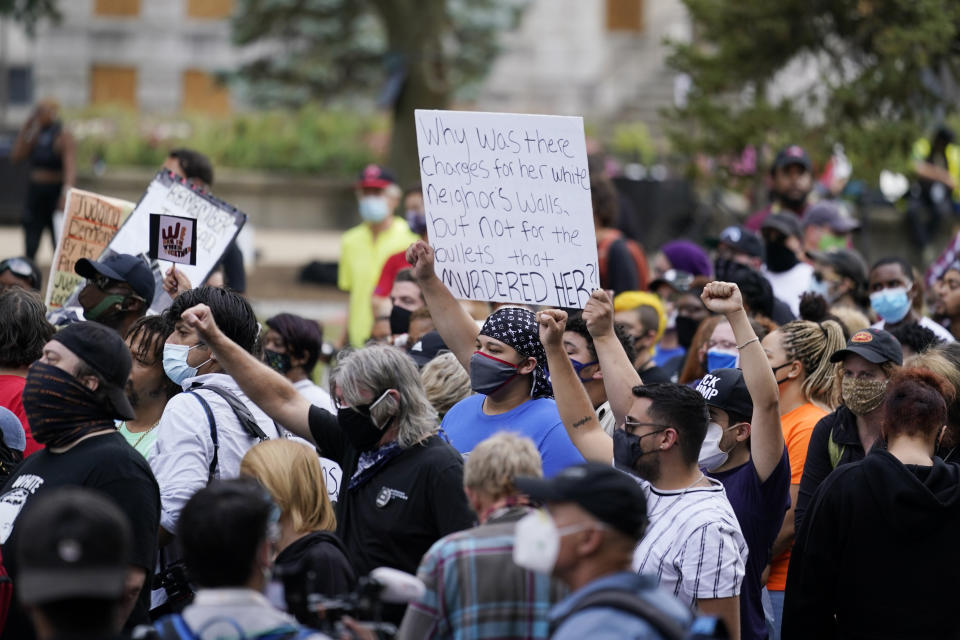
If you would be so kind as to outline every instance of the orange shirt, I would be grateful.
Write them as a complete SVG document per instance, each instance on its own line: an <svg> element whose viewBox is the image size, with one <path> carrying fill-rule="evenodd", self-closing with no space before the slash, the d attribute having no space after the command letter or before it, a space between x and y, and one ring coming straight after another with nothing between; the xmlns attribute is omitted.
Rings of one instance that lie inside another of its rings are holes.
<svg viewBox="0 0 960 640"><path fill-rule="evenodd" d="M781 416L781 423L791 468L791 484L799 485L801 480L809 442L814 428L818 421L825 416L828 412L811 403L807 403ZM773 560L767 585L767 589L771 591L784 591L790 555L790 550L786 550Z"/></svg>

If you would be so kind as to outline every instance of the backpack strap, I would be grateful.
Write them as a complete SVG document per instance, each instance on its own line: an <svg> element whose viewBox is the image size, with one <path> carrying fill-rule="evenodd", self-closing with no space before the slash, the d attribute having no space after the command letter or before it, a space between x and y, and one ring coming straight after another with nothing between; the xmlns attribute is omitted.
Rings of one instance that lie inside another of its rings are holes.
<svg viewBox="0 0 960 640"><path fill-rule="evenodd" d="M173 613L162 617L154 623L154 628L156 632L158 640L198 640L198 636L196 636L186 623L181 615L177 613Z"/></svg>
<svg viewBox="0 0 960 640"><path fill-rule="evenodd" d="M248 435L257 439L261 442L270 439L260 427L250 410L235 394L224 388L213 385L202 385L195 388L212 391L226 401L237 418L241 426Z"/></svg>
<svg viewBox="0 0 960 640"><path fill-rule="evenodd" d="M208 472L208 484L213 481L218 464L219 439L217 426L209 403L199 394L193 390L187 392L197 398L205 412L208 422L211 440L214 446L214 451Z"/></svg>
<svg viewBox="0 0 960 640"><path fill-rule="evenodd" d="M604 607L613 608L633 615L646 621L666 640L683 640L686 636L686 631L683 626L651 603L641 594L637 594L615 589L603 589L591 593L583 598L570 610L563 617L551 622L550 629L552 636L563 623L574 615L589 608Z"/></svg>

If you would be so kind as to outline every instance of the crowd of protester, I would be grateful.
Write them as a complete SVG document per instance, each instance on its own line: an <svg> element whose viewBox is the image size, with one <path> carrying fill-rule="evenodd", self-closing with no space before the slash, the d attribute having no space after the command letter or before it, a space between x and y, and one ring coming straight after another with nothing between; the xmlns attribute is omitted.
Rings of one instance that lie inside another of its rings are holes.
<svg viewBox="0 0 960 640"><path fill-rule="evenodd" d="M457 300L437 276L420 189L401 189L388 169L372 164L355 182L360 224L343 234L338 285L350 294L346 326L332 361L318 322L286 312L261 320L235 286L242 274L193 284L172 268L161 284L174 303L160 315L146 314L156 292L150 266L139 256L120 255L76 262L84 319L56 329L47 322L39 271L28 256L0 261L0 576L2 638L490 638L745 638L959 638L948 579L960 517L960 263L949 265L931 281L900 255L867 262L855 249L858 222L829 198L813 203L812 163L803 148L790 145L771 166L772 205L708 239L677 239L655 248L623 232L616 188L597 166L591 180L601 283L581 310ZM167 162L183 178L209 188L213 169L197 152L178 149Z"/></svg>

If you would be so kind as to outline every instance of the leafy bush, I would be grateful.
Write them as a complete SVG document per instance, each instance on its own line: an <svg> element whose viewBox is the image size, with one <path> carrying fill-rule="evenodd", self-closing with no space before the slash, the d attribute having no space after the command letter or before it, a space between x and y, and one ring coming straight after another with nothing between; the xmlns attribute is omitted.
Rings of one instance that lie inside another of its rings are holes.
<svg viewBox="0 0 960 640"><path fill-rule="evenodd" d="M376 144L387 137L388 123L384 117L341 110L323 110L310 105L295 111L267 111L240 113L224 117L200 116L167 117L146 115L120 110L87 110L67 115L66 120L77 140L78 167L85 170L100 160L109 166L159 166L170 150L177 147L191 147L208 155L216 167L268 170L323 174L327 176L351 176L367 164L377 160Z"/></svg>

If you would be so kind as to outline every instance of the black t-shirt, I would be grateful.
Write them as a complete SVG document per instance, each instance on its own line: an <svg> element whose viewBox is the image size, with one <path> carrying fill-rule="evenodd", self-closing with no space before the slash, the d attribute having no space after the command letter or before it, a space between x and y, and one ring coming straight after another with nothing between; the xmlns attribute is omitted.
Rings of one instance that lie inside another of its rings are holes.
<svg viewBox="0 0 960 640"><path fill-rule="evenodd" d="M357 577L346 556L346 550L339 538L330 532L316 531L293 542L283 549L276 557L275 566L282 569L281 573L293 572L302 575L311 566L319 568L313 575L313 579L309 586L310 593L318 593L328 597L342 596L353 591L356 586Z"/></svg>
<svg viewBox="0 0 960 640"><path fill-rule="evenodd" d="M338 534L346 547L348 558L360 577L378 567L386 565L415 575L422 556L436 540L448 534L474 526L475 518L463 491L463 461L456 451L438 436L431 436L421 444L411 446L379 468L373 477L355 489L348 488L358 462L359 452L350 445L332 414L314 405L309 412L309 423L312 436L323 455L341 464L343 479L337 504Z"/></svg>
<svg viewBox="0 0 960 640"><path fill-rule="evenodd" d="M159 488L147 461L117 432L92 437L77 444L66 452L54 454L45 448L26 458L9 478L0 493L0 540L5 565L16 589L17 566L15 561L18 528L14 525L23 508L32 503L35 496L49 489L66 486L78 486L98 491L113 501L129 519L133 533L132 564L144 568L147 573L144 588L131 617L146 622L146 612L149 607L150 580L154 566L160 515ZM17 606L12 606L4 637L31 637L14 631Z"/></svg>

